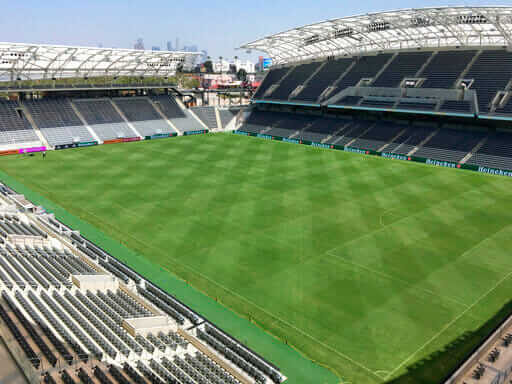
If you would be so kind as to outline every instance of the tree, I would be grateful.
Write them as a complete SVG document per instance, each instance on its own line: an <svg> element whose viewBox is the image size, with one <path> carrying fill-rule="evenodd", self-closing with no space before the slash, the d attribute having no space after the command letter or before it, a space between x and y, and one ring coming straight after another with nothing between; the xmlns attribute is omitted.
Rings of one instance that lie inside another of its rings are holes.
<svg viewBox="0 0 512 384"><path fill-rule="evenodd" d="M208 60L204 62L204 66L206 71L206 73L213 73L213 64L211 60Z"/></svg>
<svg viewBox="0 0 512 384"><path fill-rule="evenodd" d="M247 71L245 69L241 68L240 68L237 73L237 77L239 81L245 82L247 79Z"/></svg>
<svg viewBox="0 0 512 384"><path fill-rule="evenodd" d="M179 63L177 66L176 71L178 73L182 73L183 71L183 63Z"/></svg>

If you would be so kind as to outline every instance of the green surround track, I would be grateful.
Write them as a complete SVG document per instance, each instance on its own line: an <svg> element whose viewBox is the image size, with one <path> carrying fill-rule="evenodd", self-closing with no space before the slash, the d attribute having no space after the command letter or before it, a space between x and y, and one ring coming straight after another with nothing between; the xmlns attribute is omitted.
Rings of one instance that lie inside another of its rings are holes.
<svg viewBox="0 0 512 384"><path fill-rule="evenodd" d="M18 156L0 159L1 179L29 199L44 206L62 220L235 337L280 367L293 384L325 383L379 383L394 379L398 382L430 382L430 378L408 381L413 363L428 361L453 342L477 331L508 303L512 289L512 179L356 154L223 134L218 134L51 152L46 158Z"/></svg>

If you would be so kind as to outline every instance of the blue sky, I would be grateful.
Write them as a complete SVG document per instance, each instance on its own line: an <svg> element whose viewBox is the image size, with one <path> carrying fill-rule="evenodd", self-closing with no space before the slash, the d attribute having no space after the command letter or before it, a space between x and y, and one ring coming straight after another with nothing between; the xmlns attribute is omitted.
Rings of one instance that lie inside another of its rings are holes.
<svg viewBox="0 0 512 384"><path fill-rule="evenodd" d="M9 2L8 6L4 5L0 14L1 35L0 40L10 42L46 43L70 45L96 46L101 43L106 47L131 48L138 37L144 38L146 48L156 45L164 47L167 40L175 41L178 36L182 45L196 44L202 49L207 49L212 57L248 56L243 52L234 50L239 45L266 35L317 21L363 13L403 8L452 5L510 5L510 1L475 1L470 3L463 1L422 0L354 1L314 0L267 0L253 1L199 0L191 1L153 0L149 1L119 0L25 0Z"/></svg>

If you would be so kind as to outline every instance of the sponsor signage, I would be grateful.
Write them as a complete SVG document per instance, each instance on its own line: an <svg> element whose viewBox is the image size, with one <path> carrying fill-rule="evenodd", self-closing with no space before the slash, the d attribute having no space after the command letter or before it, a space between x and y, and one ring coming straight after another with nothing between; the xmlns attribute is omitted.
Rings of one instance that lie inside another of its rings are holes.
<svg viewBox="0 0 512 384"><path fill-rule="evenodd" d="M274 138L273 136L264 134L257 134L257 137L260 138L266 139L269 140L273 140Z"/></svg>
<svg viewBox="0 0 512 384"><path fill-rule="evenodd" d="M39 146L41 147L37 147L25 148L19 149L19 153L21 154L28 153L41 152L46 151L46 147L44 146Z"/></svg>
<svg viewBox="0 0 512 384"><path fill-rule="evenodd" d="M60 150L73 148L84 147L94 146L98 144L96 141L91 141L93 142L86 142L69 144L57 145L55 146L55 150Z"/></svg>
<svg viewBox="0 0 512 384"><path fill-rule="evenodd" d="M247 132L235 130L236 131L233 131L234 134L246 136L250 136L251 135Z"/></svg>
<svg viewBox="0 0 512 384"><path fill-rule="evenodd" d="M512 177L512 171L507 170L503 170L491 168L487 167L479 166L477 170L478 172L483 173L502 176Z"/></svg>
<svg viewBox="0 0 512 384"><path fill-rule="evenodd" d="M353 147L345 146L343 151L356 153L363 154L370 154L370 152L364 149L355 148Z"/></svg>
<svg viewBox="0 0 512 384"><path fill-rule="evenodd" d="M460 164L455 163L451 162L435 160L431 159L426 159L425 162L427 164L441 167L454 168L461 168Z"/></svg>
<svg viewBox="0 0 512 384"><path fill-rule="evenodd" d="M403 155L391 153L381 153L381 157L382 157L399 160L407 161L411 161L412 159L411 157Z"/></svg>
<svg viewBox="0 0 512 384"><path fill-rule="evenodd" d="M184 136L195 135L201 134L205 134L208 133L208 130L197 130L195 131L190 131L184 132Z"/></svg>
<svg viewBox="0 0 512 384"><path fill-rule="evenodd" d="M295 144L302 144L302 141L297 139L283 138L282 137L282 141L285 142Z"/></svg>
<svg viewBox="0 0 512 384"><path fill-rule="evenodd" d="M84 142L78 143L78 147L85 147L94 146L98 144L96 141L91 141L93 142Z"/></svg>
<svg viewBox="0 0 512 384"><path fill-rule="evenodd" d="M319 143L315 142L311 142L311 146L320 148L329 149L334 149L334 146L330 144Z"/></svg>
<svg viewBox="0 0 512 384"><path fill-rule="evenodd" d="M12 155L20 153L19 152L19 150L15 149L14 150L10 150L0 151L0 156Z"/></svg>
<svg viewBox="0 0 512 384"><path fill-rule="evenodd" d="M102 143L106 144L110 144L121 143L122 141L122 139L109 139L111 140L106 140Z"/></svg>
<svg viewBox="0 0 512 384"><path fill-rule="evenodd" d="M130 138L124 138L123 137L122 142L136 142L141 141L141 138L139 137L134 137Z"/></svg>

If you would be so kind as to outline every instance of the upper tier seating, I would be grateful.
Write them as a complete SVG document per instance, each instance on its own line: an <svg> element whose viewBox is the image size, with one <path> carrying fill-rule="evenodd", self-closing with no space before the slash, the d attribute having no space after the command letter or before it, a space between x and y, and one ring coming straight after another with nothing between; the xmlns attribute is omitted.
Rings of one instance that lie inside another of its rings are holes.
<svg viewBox="0 0 512 384"><path fill-rule="evenodd" d="M459 162L483 139L488 135L482 132L474 132L451 129L442 129L420 148L414 155L420 157L446 161Z"/></svg>
<svg viewBox="0 0 512 384"><path fill-rule="evenodd" d="M90 142L95 140L76 114L73 109L68 99L43 99L41 100L32 100L23 102L23 104L28 110L30 114L50 145L54 146L59 145L71 144L77 142Z"/></svg>
<svg viewBox="0 0 512 384"><path fill-rule="evenodd" d="M192 108L192 110L201 121L210 129L216 129L219 127L218 126L215 107L201 106L203 107L196 107Z"/></svg>
<svg viewBox="0 0 512 384"><path fill-rule="evenodd" d="M366 107L371 107L380 108L391 109L397 101L391 100L379 99L371 98L367 98L362 101L360 105Z"/></svg>
<svg viewBox="0 0 512 384"><path fill-rule="evenodd" d="M355 86L361 79L368 78L374 78L378 73L386 64L392 56L392 54L379 54L375 56L364 56L358 59L355 65L351 69L340 81L336 86L336 90L329 95L332 96L348 87Z"/></svg>
<svg viewBox="0 0 512 384"><path fill-rule="evenodd" d="M432 54L432 52L406 52L398 54L380 76L373 82L372 86L377 87L399 87L402 80L408 77L414 77Z"/></svg>
<svg viewBox="0 0 512 384"><path fill-rule="evenodd" d="M456 81L475 55L476 51L473 50L469 51L439 51L419 76L426 79L421 86L424 88L444 88L448 89L453 87Z"/></svg>
<svg viewBox="0 0 512 384"><path fill-rule="evenodd" d="M127 138L136 136L135 132L128 126L121 116L115 109L109 99L85 100L78 99L73 101L73 103L86 121L96 133L101 140L110 140L120 138Z"/></svg>
<svg viewBox="0 0 512 384"><path fill-rule="evenodd" d="M436 103L435 101L429 102L422 102L414 100L415 99L409 100L404 100L402 99L399 103L397 107L399 109L421 110L422 111L433 111L436 107Z"/></svg>
<svg viewBox="0 0 512 384"><path fill-rule="evenodd" d="M139 133L143 136L151 136L156 134L169 133L174 132L171 126L164 121L161 116L156 110L147 98L117 98L113 100L125 116L134 126Z"/></svg>
<svg viewBox="0 0 512 384"><path fill-rule="evenodd" d="M475 79L470 89L476 90L477 94L480 113L488 113L490 109L490 104L499 90L504 90L507 85L512 78L512 52L508 52L504 50L490 50L482 52L478 58L464 77L467 79Z"/></svg>
<svg viewBox="0 0 512 384"><path fill-rule="evenodd" d="M26 118L18 113L16 109L19 108L19 104L15 101L4 100L0 100L0 144L20 144L30 142L38 142L39 140L34 130Z"/></svg>
<svg viewBox="0 0 512 384"><path fill-rule="evenodd" d="M498 114L502 114L506 115L508 114L512 114L512 96L510 96L506 104L503 106L499 108L497 108L495 112Z"/></svg>
<svg viewBox="0 0 512 384"><path fill-rule="evenodd" d="M454 100L448 100L443 102L440 109L441 111L452 112L460 112L471 113L472 107L471 108L471 103L468 101L460 100L462 101Z"/></svg>
<svg viewBox="0 0 512 384"><path fill-rule="evenodd" d="M279 100L287 100L292 92L300 85L302 85L318 68L322 63L318 62L312 62L314 63L303 64L299 65L292 69L288 75L280 84L276 90L271 94L270 99Z"/></svg>
<svg viewBox="0 0 512 384"><path fill-rule="evenodd" d="M327 61L322 67L311 79L302 91L292 99L297 100L311 102L316 102L323 92L337 80L349 67L352 63L353 59L344 58L342 59Z"/></svg>
<svg viewBox="0 0 512 384"><path fill-rule="evenodd" d="M267 74L262 83L253 97L254 99L258 99L262 98L266 91L273 85L280 81L283 77L290 69L290 67L282 67L284 68L271 69Z"/></svg>

